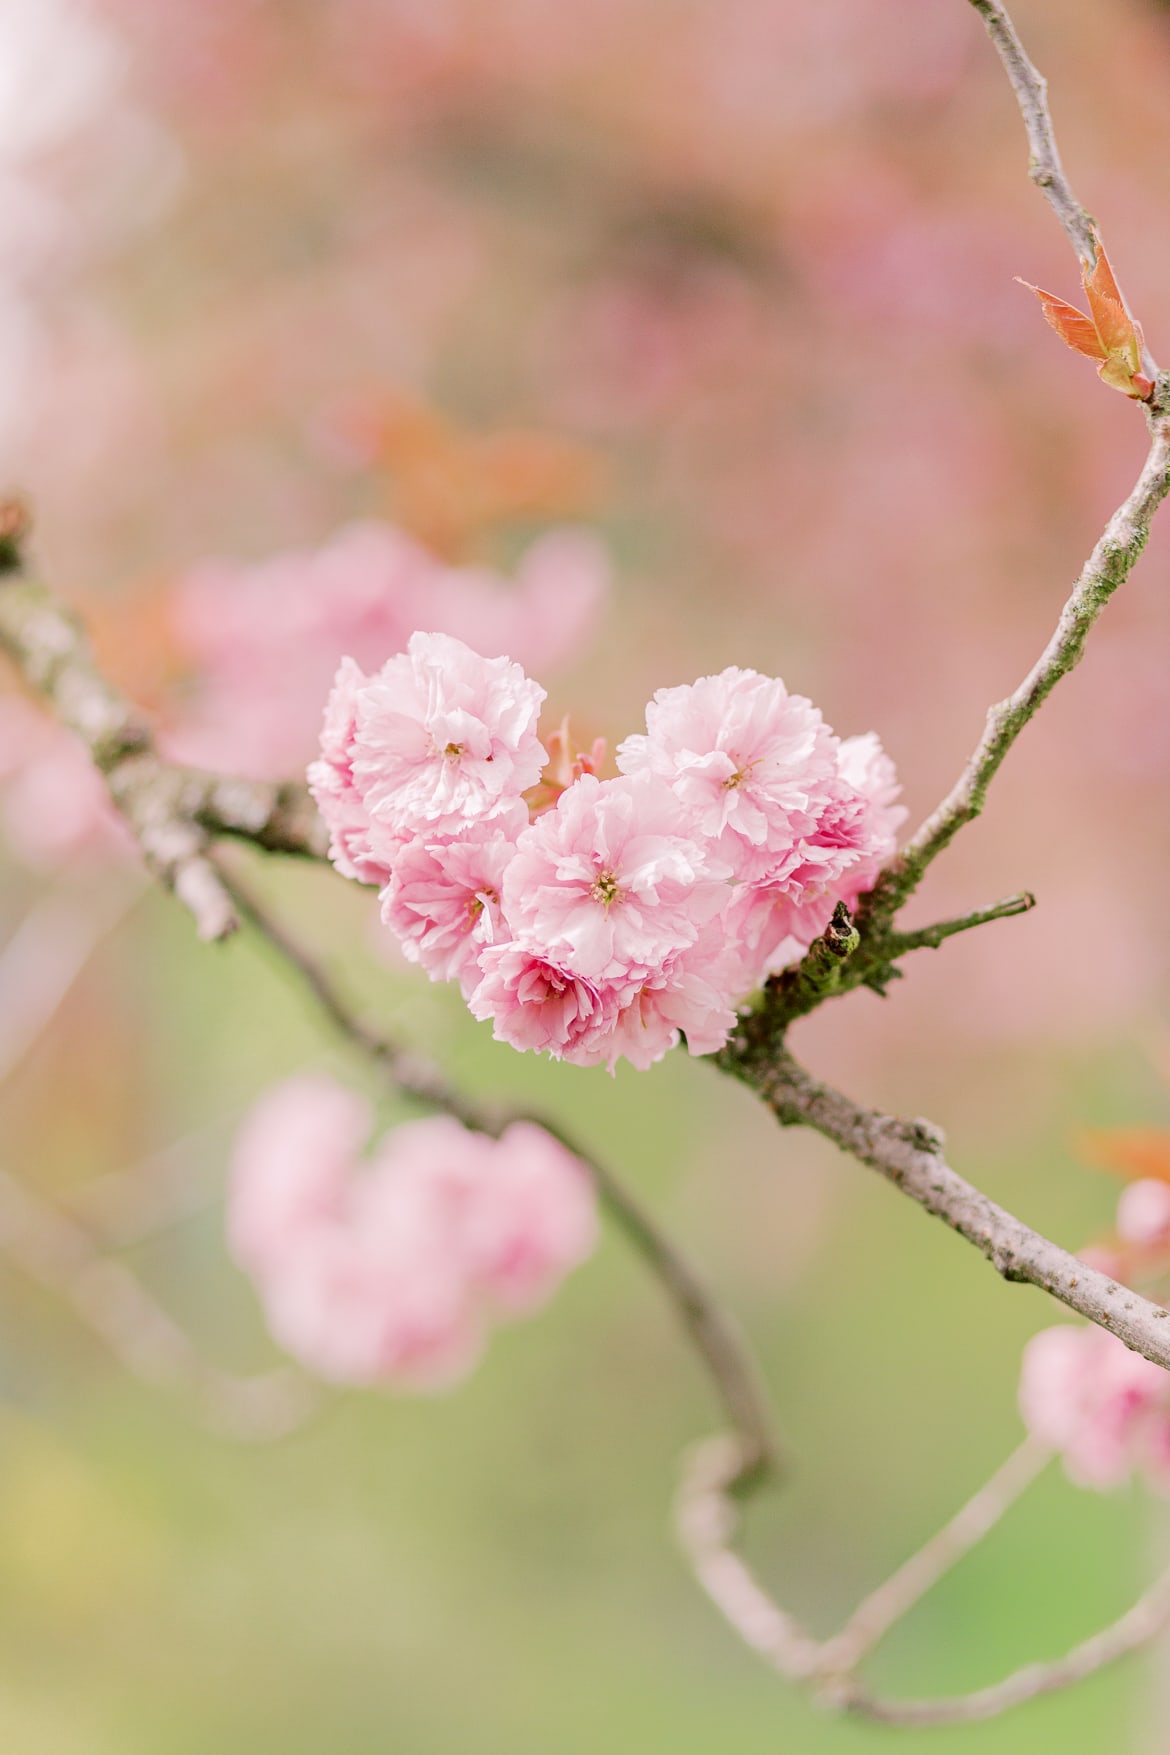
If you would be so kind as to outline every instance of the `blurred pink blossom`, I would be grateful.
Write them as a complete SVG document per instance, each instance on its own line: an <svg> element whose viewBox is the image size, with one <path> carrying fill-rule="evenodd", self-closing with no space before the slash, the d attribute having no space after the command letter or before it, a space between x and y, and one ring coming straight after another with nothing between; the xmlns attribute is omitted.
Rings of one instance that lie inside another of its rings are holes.
<svg viewBox="0 0 1170 1755"><path fill-rule="evenodd" d="M451 635L486 653L506 655L529 669L563 663L581 650L593 631L608 589L608 565L602 545L585 530L552 530L531 545L518 565L514 585L486 569L448 567L393 525L369 521L346 527L319 549L283 553L252 565L210 561L192 571L175 591L178 632L197 667L193 701L170 733L170 749L184 760L272 779L294 772L309 759L331 680L343 654L369 672L403 651L418 629Z"/></svg>
<svg viewBox="0 0 1170 1755"><path fill-rule="evenodd" d="M535 1309L591 1251L596 1239L595 1201L588 1172L553 1136L532 1124L514 1124L497 1140L470 1132L448 1116L413 1122L387 1132L363 1163L359 1149L371 1130L372 1114L366 1102L326 1078L298 1078L272 1089L256 1105L236 1138L229 1210L229 1233L235 1257L254 1279L275 1339L310 1369L335 1382L438 1388L464 1374L474 1363L491 1320Z"/></svg>
<svg viewBox="0 0 1170 1755"><path fill-rule="evenodd" d="M1166 1371L1129 1349L1119 1340L1098 1327L1059 1327L1044 1330L1029 1341L1023 1355L1019 1395L1022 1414L1030 1432L1062 1453L1067 1474L1079 1485L1104 1490L1121 1484L1135 1471L1162 1491L1170 1491L1170 1378Z"/></svg>
<svg viewBox="0 0 1170 1755"><path fill-rule="evenodd" d="M1160 1248L1170 1244L1170 1185L1156 1178L1144 1178L1127 1185L1119 1198L1116 1225L1118 1235L1125 1243L1145 1248Z"/></svg>

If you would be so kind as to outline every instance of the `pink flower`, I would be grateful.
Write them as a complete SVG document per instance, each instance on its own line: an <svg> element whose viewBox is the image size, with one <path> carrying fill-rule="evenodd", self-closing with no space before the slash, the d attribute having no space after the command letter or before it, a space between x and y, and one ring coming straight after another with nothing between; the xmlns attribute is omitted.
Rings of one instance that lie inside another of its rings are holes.
<svg viewBox="0 0 1170 1755"><path fill-rule="evenodd" d="M534 1124L515 1124L498 1140L470 1132L448 1116L410 1123L386 1133L364 1164L358 1155L370 1123L369 1106L327 1078L299 1078L275 1088L258 1103L239 1134L234 1155L229 1222L233 1253L254 1279L277 1342L319 1375L341 1383L431 1388L447 1385L474 1364L491 1319L533 1309L590 1253L596 1238L595 1200L589 1172L562 1145Z"/></svg>
<svg viewBox="0 0 1170 1755"><path fill-rule="evenodd" d="M733 667L689 685L659 690L646 710L647 734L628 737L618 748L618 763L624 774L650 772L667 781L702 836L717 843L739 878L761 877L800 835L810 832L829 797L829 783L836 775L836 744L818 711L803 697L789 695L781 680Z"/></svg>
<svg viewBox="0 0 1170 1755"><path fill-rule="evenodd" d="M693 1057L714 1053L724 1045L737 1019L731 1000L736 993L736 952L726 944L718 921L706 930L696 945L672 955L661 969L630 985L606 1045L606 1061L611 1071L621 1055L642 1071L666 1055L685 1035L688 1051Z"/></svg>
<svg viewBox="0 0 1170 1755"><path fill-rule="evenodd" d="M609 586L609 564L603 547L588 531L556 529L537 539L520 559L514 584L484 568L451 568L393 525L369 520L346 526L319 548L278 553L254 564L210 560L193 569L174 591L178 632L198 669L194 697L166 740L174 759L276 779L303 767L312 749L329 680L343 653L371 672L404 647L420 627L458 637L479 651L507 653L530 670L575 658L594 630Z"/></svg>
<svg viewBox="0 0 1170 1755"><path fill-rule="evenodd" d="M426 1159L425 1171L441 1191L466 1270L474 1286L497 1312L523 1313L544 1303L567 1273L590 1256L597 1239L596 1202L591 1178L582 1163L543 1128L527 1122L512 1123L497 1140L469 1133L453 1121L436 1119L397 1129L397 1142L405 1149L411 1128L430 1130L418 1147ZM441 1126L448 1135L445 1152L437 1150Z"/></svg>
<svg viewBox="0 0 1170 1755"><path fill-rule="evenodd" d="M433 981L459 980L467 999L480 980L479 957L485 946L506 942L509 936L501 911L501 893L506 870L515 853L515 836L529 819L521 801L510 816L473 826L455 841L415 840L404 845L396 857L393 874L381 898L382 920L394 931L407 958L425 968Z"/></svg>
<svg viewBox="0 0 1170 1755"><path fill-rule="evenodd" d="M898 831L908 814L905 807L897 803L901 790L893 761L884 750L875 732L841 740L838 752L838 771L841 781L864 801L864 807L852 830L854 847L859 856L855 864L845 872L837 896L853 906L860 894L871 886L878 872L896 852Z"/></svg>
<svg viewBox="0 0 1170 1755"><path fill-rule="evenodd" d="M388 1161L351 1190L344 1216L321 1225L260 1283L268 1323L277 1342L318 1375L339 1383L422 1389L447 1387L473 1367L483 1344L483 1325L456 1241L445 1224L442 1203L423 1179L396 1173Z"/></svg>
<svg viewBox="0 0 1170 1755"><path fill-rule="evenodd" d="M579 657L595 627L609 587L609 561L601 541L587 531L563 527L540 536L517 564L515 586L509 586L498 575L480 568L449 568L437 574L428 593L427 606L418 624L458 636L477 651L504 651L530 671L551 669Z"/></svg>
<svg viewBox="0 0 1170 1755"><path fill-rule="evenodd" d="M481 980L467 1001L474 1018L493 1021L493 1036L521 1051L548 1052L552 1058L584 1066L603 1064L608 1058L608 1040L617 1021L624 987L586 978L538 951L516 942L487 948L480 955Z"/></svg>
<svg viewBox="0 0 1170 1755"><path fill-rule="evenodd" d="M330 833L329 858L343 876L380 887L390 878L389 860L395 847L390 837L377 833L353 777L353 756L359 694L369 680L351 658L343 658L326 704L319 758L308 767L308 784Z"/></svg>
<svg viewBox="0 0 1170 1755"><path fill-rule="evenodd" d="M537 782L547 757L535 730L545 691L507 658L483 659L460 641L443 634L414 633L405 653L392 658L356 692L356 724L352 744L352 778L372 821L401 842L417 835L456 834L470 823L510 815L519 796Z"/></svg>
<svg viewBox="0 0 1170 1755"><path fill-rule="evenodd" d="M712 949L716 929L711 927L695 946L670 954L659 968L606 980L585 978L517 942L481 953L482 979L468 1001L474 1017L492 1020L494 1037L522 1051L548 1052L551 1057L586 1067L605 1065L612 1071L622 1055L642 1070L663 1057L685 1033L689 1050L694 1056L715 1052L723 1045L735 1021L727 970L739 967L721 942Z"/></svg>
<svg viewBox="0 0 1170 1755"><path fill-rule="evenodd" d="M765 875L739 887L724 916L726 938L740 947L740 974L734 992L746 995L770 975L796 961L827 926L838 900L852 908L896 849L896 833L907 812L895 802L900 790L894 767L874 733L841 741L836 750L836 776L827 784L825 799L809 831L798 838Z"/></svg>
<svg viewBox="0 0 1170 1755"><path fill-rule="evenodd" d="M238 1132L233 1146L228 1234L233 1257L251 1273L258 1274L279 1262L299 1239L318 1230L323 1221L337 1217L343 1206L352 1165L372 1127L372 1112L368 1103L330 1078L307 1075L290 1079L272 1088L254 1105Z"/></svg>
<svg viewBox="0 0 1170 1755"><path fill-rule="evenodd" d="M1170 1185L1155 1178L1144 1178L1127 1185L1120 1196L1117 1212L1117 1233L1124 1242L1144 1248L1159 1248L1170 1244Z"/></svg>
<svg viewBox="0 0 1170 1755"><path fill-rule="evenodd" d="M562 793L554 809L543 814L521 836L504 881L504 912L516 939L584 978L601 982L639 978L660 969L668 957L695 943L701 929L726 904L728 871L679 825L678 802L668 787L651 774L605 780L585 774Z"/></svg>
<svg viewBox="0 0 1170 1755"><path fill-rule="evenodd" d="M1170 1490L1170 1373L1131 1351L1113 1336L1098 1328L1057 1327L1040 1332L1029 1341L1024 1351L1019 1394L1021 1411L1029 1432L1062 1453L1067 1474L1079 1485L1103 1490L1123 1483L1135 1469L1161 1490Z"/></svg>
<svg viewBox="0 0 1170 1755"><path fill-rule="evenodd" d="M722 918L726 943L736 951L737 959L729 991L741 998L761 986L768 976L798 960L827 926L836 903L831 892L818 878L817 867L808 863L802 846L794 847L766 878L736 886Z"/></svg>

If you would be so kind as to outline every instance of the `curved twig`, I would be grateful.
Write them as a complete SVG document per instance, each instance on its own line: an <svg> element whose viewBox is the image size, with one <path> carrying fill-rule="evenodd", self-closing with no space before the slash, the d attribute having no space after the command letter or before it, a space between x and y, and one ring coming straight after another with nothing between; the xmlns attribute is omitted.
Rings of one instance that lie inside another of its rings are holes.
<svg viewBox="0 0 1170 1755"><path fill-rule="evenodd" d="M342 1036L365 1056L372 1059L399 1092L425 1106L452 1115L472 1130L497 1135L513 1121L531 1121L553 1135L582 1162L593 1178L601 1202L662 1285L709 1376L732 1429L728 1437L737 1455L737 1482L743 1486L778 1468L779 1456L772 1417L754 1365L736 1323L709 1290L696 1268L619 1179L553 1119L522 1109L498 1109L466 1099L433 1064L403 1048L365 1023L355 1012L326 969L274 917L247 884L219 864L218 874L240 917L248 921L285 966L295 973Z"/></svg>
<svg viewBox="0 0 1170 1755"><path fill-rule="evenodd" d="M858 912L863 923L880 924L888 921L917 886L928 867L964 824L981 814L989 784L1018 736L1056 685L1080 661L1088 635L1113 593L1128 577L1146 545L1153 515L1170 490L1170 415L1167 411L1168 380L1159 380L1157 411L1149 417L1153 440L1134 488L1114 513L1083 568L1046 648L1014 692L989 710L984 732L955 785L890 863Z"/></svg>
<svg viewBox="0 0 1170 1755"><path fill-rule="evenodd" d="M919 1700L889 1701L853 1684L846 1685L832 1703L867 1719L908 1728L974 1722L993 1717L1029 1700L1066 1688L1146 1645L1170 1623L1170 1570L1164 1573L1130 1610L1109 1626L1081 1642L1060 1658L1022 1667L998 1683L963 1695Z"/></svg>
<svg viewBox="0 0 1170 1755"><path fill-rule="evenodd" d="M899 1620L988 1533L1052 1460L1052 1447L1029 1435L947 1523L859 1605L838 1635L821 1648L820 1667L823 1672L849 1674Z"/></svg>

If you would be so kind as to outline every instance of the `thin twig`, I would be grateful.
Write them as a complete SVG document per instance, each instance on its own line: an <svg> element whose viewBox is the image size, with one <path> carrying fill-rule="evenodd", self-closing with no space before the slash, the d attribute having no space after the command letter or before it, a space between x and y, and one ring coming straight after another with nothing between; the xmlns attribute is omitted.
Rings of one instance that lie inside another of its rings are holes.
<svg viewBox="0 0 1170 1755"><path fill-rule="evenodd" d="M778 1467L778 1450L767 1400L744 1340L730 1314L721 1307L694 1266L616 1176L554 1120L538 1113L478 1104L460 1094L433 1064L407 1051L361 1019L322 963L303 947L234 871L229 873L220 862L219 875L241 918L249 922L283 964L294 972L344 1039L378 1066L397 1091L427 1107L448 1113L472 1130L497 1136L514 1121L533 1122L558 1139L590 1172L603 1205L657 1278L706 1368L732 1429L741 1486Z"/></svg>
<svg viewBox="0 0 1170 1755"><path fill-rule="evenodd" d="M1165 1368L1170 1368L1170 1312L1085 1264L984 1195L949 1166L943 1155L943 1134L925 1120L907 1121L864 1108L802 1069L787 1050L768 1038L753 1046L751 1017L715 1061L754 1089L783 1125L806 1125L825 1135L852 1157L878 1171L899 1190L977 1247L1006 1280L1034 1284L1123 1341L1128 1347Z"/></svg>
<svg viewBox="0 0 1170 1755"><path fill-rule="evenodd" d="M1058 1659L1024 1666L998 1683L962 1696L890 1702L857 1681L852 1669L870 1647L991 1525L1017 1492L1025 1488L1047 1457L1026 1442L957 1517L858 1611L837 1638L819 1642L777 1601L734 1547L740 1513L732 1495L738 1472L735 1445L715 1439L698 1450L685 1474L676 1505L676 1532L701 1586L739 1638L784 1678L810 1687L820 1704L877 1722L908 1727L967 1722L993 1717L1034 1697L1070 1686L1152 1641L1170 1620L1170 1571L1123 1616Z"/></svg>
<svg viewBox="0 0 1170 1755"><path fill-rule="evenodd" d="M849 1674L897 1622L998 1523L1002 1516L1044 1469L1054 1454L1050 1446L1029 1435L960 1510L939 1531L860 1604L839 1634L822 1648L819 1665L822 1672Z"/></svg>
<svg viewBox="0 0 1170 1755"><path fill-rule="evenodd" d="M1074 1647L1061 1658L1022 1667L998 1683L964 1695L923 1700L887 1701L856 1684L845 1684L832 1703L865 1718L887 1724L911 1727L977 1722L998 1715L1029 1700L1069 1687L1151 1642L1170 1622L1170 1571L1165 1572L1131 1609L1113 1623Z"/></svg>
<svg viewBox="0 0 1170 1755"><path fill-rule="evenodd" d="M1026 129L1030 155L1029 176L1046 196L1080 261L1091 270L1096 260L1096 239L1093 221L1073 194L1062 166L1047 102L1047 82L1028 57L1011 19L997 0L969 0L982 17L990 37L999 54L1016 97Z"/></svg>
<svg viewBox="0 0 1170 1755"><path fill-rule="evenodd" d="M1080 660L1088 635L1113 593L1128 577L1146 545L1153 515L1170 490L1170 415L1166 410L1167 382L1160 381L1157 412L1151 416L1152 443L1135 486L1112 517L1084 567L1044 651L1014 693L989 709L984 733L952 789L893 860L859 909L863 922L878 924L888 921L915 889L932 861L947 847L959 829L982 812L988 786L1019 734L1058 683Z"/></svg>
<svg viewBox="0 0 1170 1755"><path fill-rule="evenodd" d="M805 1681L817 1674L822 1648L793 1615L781 1607L733 1546L741 1515L735 1497L741 1478L741 1457L729 1435L700 1445L684 1468L675 1506L675 1527L678 1541L704 1591L743 1641L789 1681Z"/></svg>
<svg viewBox="0 0 1170 1755"><path fill-rule="evenodd" d="M983 909L906 932L892 933L883 942L882 949L887 956L897 957L919 948L938 948L949 938L978 926L1025 913L1034 908L1037 902L1030 892L1021 892Z"/></svg>

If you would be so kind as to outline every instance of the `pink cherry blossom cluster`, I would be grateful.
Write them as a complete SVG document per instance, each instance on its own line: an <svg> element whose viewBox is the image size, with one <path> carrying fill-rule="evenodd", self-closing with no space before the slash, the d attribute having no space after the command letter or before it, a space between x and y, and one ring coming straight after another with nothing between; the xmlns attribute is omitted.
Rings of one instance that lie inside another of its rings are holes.
<svg viewBox="0 0 1170 1755"><path fill-rule="evenodd" d="M1102 1329L1060 1326L1035 1335L1024 1350L1019 1393L1021 1410L1029 1431L1062 1453L1067 1474L1076 1484L1102 1490L1122 1483L1135 1471L1161 1491L1170 1492L1170 1375ZM1119 1197L1114 1235L1079 1252L1083 1260L1099 1271L1130 1284L1162 1281L1170 1264L1170 1184L1155 1175L1128 1182Z"/></svg>
<svg viewBox="0 0 1170 1755"><path fill-rule="evenodd" d="M497 1140L469 1132L450 1117L435 1117L395 1127L381 1138L364 1164L359 1153L371 1130L371 1110L363 1099L325 1076L298 1076L270 1090L253 1108L236 1139L229 1210L229 1234L234 1255L258 1288L273 1336L291 1354L324 1379L347 1384L439 1389L474 1365L492 1322L536 1309L592 1250L597 1234L593 1186L585 1167L542 1128L516 1122Z"/></svg>
<svg viewBox="0 0 1170 1755"><path fill-rule="evenodd" d="M538 809L527 802L548 760L537 730L544 691L507 657L487 659L444 634L418 633L373 676L347 658L337 674L310 783L331 832L331 857L344 875L380 886L382 915L407 954L436 980L458 980L473 1015L492 1021L496 1039L582 1065L614 1065L620 1056L645 1069L684 1037L693 1055L717 1051L735 1023L735 1005L822 933L838 901L854 902L892 851L902 812L893 768L874 735L840 741L809 701L755 671L732 668L688 686L661 690L647 708L646 731L618 747L618 776L598 778L597 754L579 760L566 785L545 780Z"/></svg>
<svg viewBox="0 0 1170 1755"><path fill-rule="evenodd" d="M1102 1490L1123 1484L1135 1471L1161 1491L1170 1493L1170 1374L1100 1328L1059 1326L1035 1334L1024 1350L1019 1396L1021 1411L1030 1432L1062 1454L1066 1472L1077 1485Z"/></svg>

